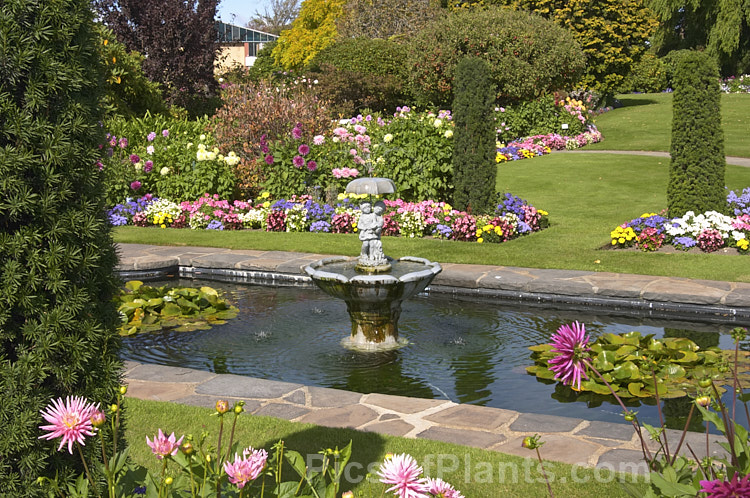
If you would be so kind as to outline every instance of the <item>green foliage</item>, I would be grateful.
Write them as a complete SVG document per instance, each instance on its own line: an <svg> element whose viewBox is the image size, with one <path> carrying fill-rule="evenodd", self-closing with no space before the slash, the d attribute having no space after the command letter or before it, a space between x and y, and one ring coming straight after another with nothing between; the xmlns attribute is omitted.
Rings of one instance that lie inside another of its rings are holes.
<svg viewBox="0 0 750 498"><path fill-rule="evenodd" d="M243 197L254 197L259 191L260 186L267 178L267 166L264 160L269 152L261 147L261 138L264 134L269 143L289 140L291 128L299 122L307 138L322 133L329 128L331 123L326 105L320 101L313 90L313 84L305 79L287 84L283 83L274 84L266 81L228 86L222 93L224 104L217 112L210 122L210 128L216 139L217 146L224 151L234 150L240 157L240 161L233 170Z"/></svg>
<svg viewBox="0 0 750 498"><path fill-rule="evenodd" d="M657 22L650 10L645 7L644 0L490 0L486 3L506 5L535 13L570 31L583 49L586 59L586 69L583 78L576 84L586 89L593 90L605 95L612 95L647 49L649 39L656 27Z"/></svg>
<svg viewBox="0 0 750 498"><path fill-rule="evenodd" d="M652 41L655 49L660 56L675 50L688 49L705 50L717 62L723 76L739 75L750 71L750 3L742 0L715 1L711 0L695 0L688 2L681 0L649 0L648 5L658 18L659 24Z"/></svg>
<svg viewBox="0 0 750 498"><path fill-rule="evenodd" d="M657 339L651 334L643 336L637 330L623 334L606 333L590 344L590 362L611 386L620 398L647 398L656 396L653 378L655 372L659 398L663 399L693 395L699 390L698 382L705 378L714 379L717 384L732 385L732 375L727 354L715 347L701 349L690 339L669 337ZM551 343L530 347L535 365L527 367L527 372L542 379L554 380L554 374L549 368L549 360L557 356ZM603 395L611 394L610 388L595 375L591 374L581 384L581 390ZM740 367L746 369L748 365L744 364Z"/></svg>
<svg viewBox="0 0 750 498"><path fill-rule="evenodd" d="M315 90L323 99L329 102L333 113L342 117L354 115L364 109L393 112L397 106L407 101L405 85L407 75L405 67L407 52L404 46L394 42L380 39L357 38L341 40L327 47L317 54L306 68L305 72L313 72L309 76L320 81Z"/></svg>
<svg viewBox="0 0 750 498"><path fill-rule="evenodd" d="M453 106L455 130L453 158L454 204L457 209L478 214L494 212L495 206L495 188L497 169L495 164L496 142L494 123L492 119L494 89L490 79L489 69L485 61L477 57L465 57L456 67L455 85Z"/></svg>
<svg viewBox="0 0 750 498"><path fill-rule="evenodd" d="M223 156L215 144L212 136L205 132L209 122L207 118L192 120L147 115L138 119L117 118L106 122L108 133L100 147L105 153L102 161L106 179L107 199L110 206L125 202L126 198L149 194L178 201L197 199L206 193L217 194L223 198L233 198L236 182L233 172L233 162L239 160L228 157L231 150L224 150L227 156ZM139 185L132 185L137 181Z"/></svg>
<svg viewBox="0 0 750 498"><path fill-rule="evenodd" d="M257 56L253 65L245 70L240 68L240 71L245 72L247 78L251 81L258 81L262 79L271 79L274 74L283 71L283 66L277 65L272 54L277 43L274 39L273 41L265 42L263 48L257 52ZM232 80L230 77L229 81L235 83L245 83L245 79Z"/></svg>
<svg viewBox="0 0 750 498"><path fill-rule="evenodd" d="M679 60L674 77L673 111L670 172L667 193L669 216L681 216L690 210L700 214L709 211L726 212L725 183L724 177L726 166L720 108L721 95L716 64L707 54L699 52L687 52Z"/></svg>
<svg viewBox="0 0 750 498"><path fill-rule="evenodd" d="M16 497L39 496L43 489L35 483L39 476L56 477L64 482L81 471L78 458L56 450L56 443L40 440L42 420L39 414L51 398L80 395L101 399L113 399L122 366L118 356L117 314L111 300L119 286L113 272L117 259L105 213L100 174L96 167L96 141L102 132L96 126L101 117L101 99L104 71L88 0L29 1L7 0L0 2L0 164L0 393L0 495ZM82 449L97 459L95 445Z"/></svg>
<svg viewBox="0 0 750 498"><path fill-rule="evenodd" d="M411 91L420 104L431 103L438 106L449 106L453 99L453 84L456 66L461 59L468 55L480 57L488 63L496 92L495 98L503 105L519 101L533 99L557 90L571 87L579 78L585 67L585 58L579 44L568 31L530 13L500 8L491 8L486 10L470 10L453 13L430 24L416 35L409 44L408 68Z"/></svg>
<svg viewBox="0 0 750 498"><path fill-rule="evenodd" d="M569 136L575 136L585 131L586 127L590 123L587 106L583 103L574 102L569 98L565 100L549 95L541 98L520 103L497 109L494 118L499 140L506 142L515 139L542 134L557 133ZM578 115L583 116L584 120L578 119ZM564 123L568 127L563 129Z"/></svg>
<svg viewBox="0 0 750 498"><path fill-rule="evenodd" d="M426 25L430 21L443 15L444 10L440 8L439 3L432 0L382 0L375 2L371 0L349 0L345 4L342 16L336 24L340 38L354 38L363 37L373 39L388 39L412 36Z"/></svg>
<svg viewBox="0 0 750 498"><path fill-rule="evenodd" d="M647 52L641 58L639 62L633 65L631 71L622 81L618 89L618 93L630 93L634 92L647 93L657 93L662 91L669 87L668 80L668 70L664 61L651 52Z"/></svg>
<svg viewBox="0 0 750 498"><path fill-rule="evenodd" d="M205 286L200 288L163 286L157 287L143 285L143 282L134 280L126 283L126 290L120 293L116 301L123 322L119 330L120 335L127 336L139 333L171 329L178 331L207 330L213 325L223 324L228 319L237 317L238 309L220 297L215 289Z"/></svg>
<svg viewBox="0 0 750 498"><path fill-rule="evenodd" d="M304 0L301 5L299 15L293 22L291 28L283 31L273 51L276 64L280 65L287 69L299 69L309 62L316 54L334 41L337 36L336 21L342 14L346 0Z"/></svg>
<svg viewBox="0 0 750 498"><path fill-rule="evenodd" d="M127 51L124 45L117 40L114 33L102 24L96 23L96 31L100 39L99 51L106 68L105 76L106 102L112 107L111 113L129 117L143 115L147 112L158 113L166 112L166 106L161 94L160 85L149 80L144 74L142 68L144 58L140 53Z"/></svg>

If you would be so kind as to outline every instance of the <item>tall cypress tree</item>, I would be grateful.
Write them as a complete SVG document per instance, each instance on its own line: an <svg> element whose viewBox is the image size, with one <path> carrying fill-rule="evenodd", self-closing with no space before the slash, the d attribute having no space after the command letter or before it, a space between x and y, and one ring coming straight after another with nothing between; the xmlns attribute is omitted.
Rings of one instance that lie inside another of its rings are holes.
<svg viewBox="0 0 750 498"><path fill-rule="evenodd" d="M720 103L721 96L718 69L713 59L705 53L692 51L684 54L678 62L674 77L673 112L670 173L667 194L669 216L681 216L688 211L699 213L711 210L726 211L726 198L724 193L726 164L721 124Z"/></svg>
<svg viewBox="0 0 750 498"><path fill-rule="evenodd" d="M67 479L82 472L78 456L56 451L59 442L40 440L41 411L53 398L76 395L105 403L114 398L122 368L118 355L117 314L112 299L119 283L113 272L117 259L104 209L103 190L96 162L96 146L103 132L99 128L102 64L98 58L91 6L88 0L2 0L0 4L0 496L40 496L43 490L35 481L40 476ZM90 456L96 455L95 443L83 447Z"/></svg>
<svg viewBox="0 0 750 498"><path fill-rule="evenodd" d="M495 190L497 167L495 162L496 150L496 134L493 117L494 91L488 66L483 60L477 57L466 57L460 61L456 67L454 84L453 119L455 125L453 162L454 204L457 209L464 210L468 209L477 214L490 213L494 210Z"/></svg>

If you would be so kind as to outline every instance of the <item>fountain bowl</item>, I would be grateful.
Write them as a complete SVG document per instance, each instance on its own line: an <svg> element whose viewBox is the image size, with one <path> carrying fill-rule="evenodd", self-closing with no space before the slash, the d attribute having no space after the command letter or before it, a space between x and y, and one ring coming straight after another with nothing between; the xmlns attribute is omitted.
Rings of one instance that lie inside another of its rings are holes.
<svg viewBox="0 0 750 498"><path fill-rule="evenodd" d="M368 274L357 271L358 259L345 257L330 257L311 263L304 268L305 272L321 290L334 297L345 301L352 325L351 336L341 341L344 346L363 351L379 351L401 347L405 342L398 336L398 321L401 311L401 303L424 290L442 269L439 263L416 257L404 257L397 260L388 259L392 268L386 273Z"/></svg>

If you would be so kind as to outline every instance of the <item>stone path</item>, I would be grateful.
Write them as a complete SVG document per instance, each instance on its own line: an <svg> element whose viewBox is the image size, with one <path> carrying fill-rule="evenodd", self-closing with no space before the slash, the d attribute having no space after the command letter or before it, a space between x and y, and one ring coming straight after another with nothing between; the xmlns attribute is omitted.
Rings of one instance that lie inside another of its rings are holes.
<svg viewBox="0 0 750 498"><path fill-rule="evenodd" d="M633 428L629 425L517 412L503 409L458 404L444 400L431 400L376 394L365 394L226 374L127 362L125 379L129 386L128 396L212 407L218 399L245 400L250 413L333 427L346 427L405 437L432 439L530 457L529 451L521 447L523 437L539 433L545 442L543 456L549 460L642 473L646 470ZM436 277L428 291L481 296L524 303L573 305L587 308L600 307L639 310L646 314L712 315L745 323L750 322L750 284L582 271L529 269L512 267L456 264L443 264L443 272ZM306 282L310 279L300 270L303 266L326 255L289 252L119 244L120 272L128 278L141 278L169 273L190 276L230 277L249 282ZM705 435L691 433L688 440L700 456L705 453ZM724 451L715 443L719 436L712 436L710 453L715 456ZM678 432L669 431L671 441L678 441Z"/></svg>
<svg viewBox="0 0 750 498"><path fill-rule="evenodd" d="M621 150L597 150L580 149L576 150L555 151L559 152L589 154L614 154L637 155L659 157L670 158L670 152L656 151ZM750 158L731 156L726 156L726 160L727 164L746 167L750 167Z"/></svg>

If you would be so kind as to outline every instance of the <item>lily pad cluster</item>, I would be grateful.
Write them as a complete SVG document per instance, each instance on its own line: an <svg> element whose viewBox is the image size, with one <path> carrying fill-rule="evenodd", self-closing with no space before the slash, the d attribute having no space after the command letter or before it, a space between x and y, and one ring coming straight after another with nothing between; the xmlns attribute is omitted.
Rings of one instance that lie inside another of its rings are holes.
<svg viewBox="0 0 750 498"><path fill-rule="evenodd" d="M642 335L638 330L622 334L605 333L590 344L589 362L611 386L615 393L622 398L655 398L657 391L660 398L674 398L696 394L701 379L713 379L717 385L731 385L732 375L729 358L734 356L734 351L726 351L713 347L703 350L694 342L685 338L655 338L653 334ZM554 374L549 368L549 361L556 356L551 344L530 346L535 364L526 368L527 372L541 379L554 380ZM612 394L608 386L594 373L587 369L588 379L581 381L581 390L606 395ZM747 355L743 354L738 366L742 372L748 369ZM745 374L739 378L747 380Z"/></svg>
<svg viewBox="0 0 750 498"><path fill-rule="evenodd" d="M130 336L138 333L172 329L180 331L207 330L213 325L223 324L226 320L236 317L238 309L221 298L217 290L206 286L200 288L163 286L155 287L145 285L140 281L134 280L126 283L126 289L116 299L123 324L119 330L121 336Z"/></svg>

